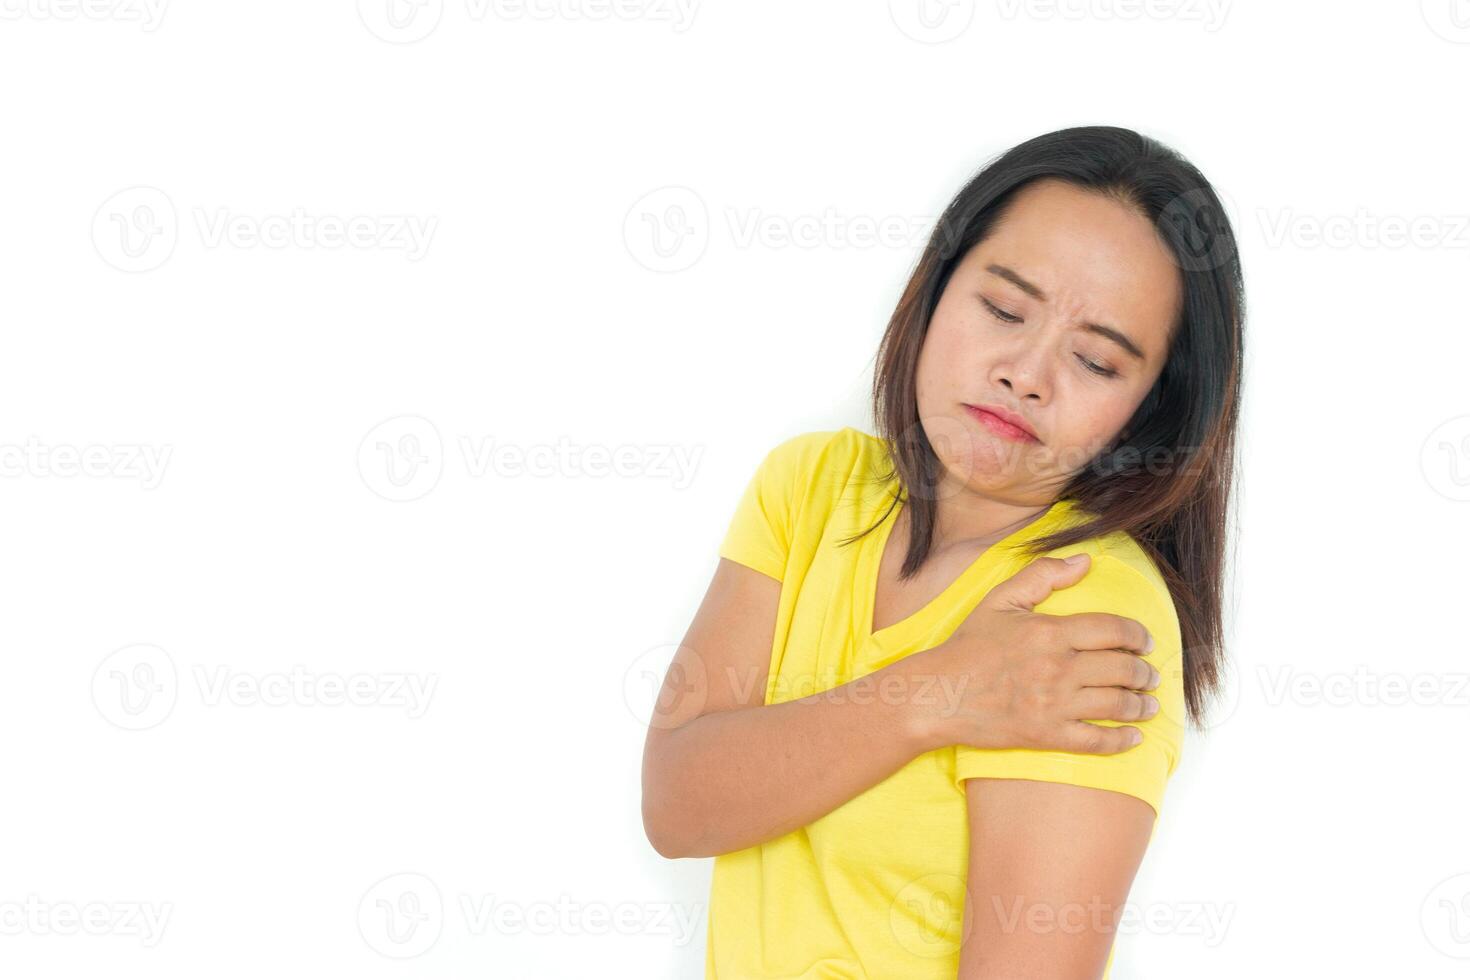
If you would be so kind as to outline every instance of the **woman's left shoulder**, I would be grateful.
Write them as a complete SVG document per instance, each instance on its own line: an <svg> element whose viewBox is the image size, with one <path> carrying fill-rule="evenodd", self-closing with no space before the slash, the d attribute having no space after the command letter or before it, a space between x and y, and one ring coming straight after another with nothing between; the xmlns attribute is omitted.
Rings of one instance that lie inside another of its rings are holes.
<svg viewBox="0 0 1470 980"><path fill-rule="evenodd" d="M1118 530L1045 552L1043 556L1064 558L1080 553L1087 553L1092 558L1088 571L1073 588L1077 590L1076 600L1090 602L1097 608L1137 610L1133 617L1151 619L1155 627L1177 635L1180 629L1178 612L1172 593L1162 572L1148 552L1133 536L1124 531Z"/></svg>
<svg viewBox="0 0 1470 980"><path fill-rule="evenodd" d="M1045 557L1066 557L1080 553L1086 553L1093 557L1093 566L1110 566L1108 576L1141 588L1146 584L1160 596L1170 600L1171 595L1166 579L1150 554L1131 534L1123 530L1115 530L1044 552ZM1093 514L1067 500L1062 527L1077 526L1093 519Z"/></svg>
<svg viewBox="0 0 1470 980"><path fill-rule="evenodd" d="M1154 560L1132 535L1120 530L1095 538L1089 539L1081 544L1081 550L1085 550L1095 558L1116 562L1135 572L1162 595L1169 596L1169 590L1166 580Z"/></svg>

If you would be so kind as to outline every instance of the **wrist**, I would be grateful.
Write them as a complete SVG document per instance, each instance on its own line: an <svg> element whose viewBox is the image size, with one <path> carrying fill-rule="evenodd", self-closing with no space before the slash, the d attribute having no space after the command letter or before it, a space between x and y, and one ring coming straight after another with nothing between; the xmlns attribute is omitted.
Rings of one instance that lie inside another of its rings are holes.
<svg viewBox="0 0 1470 980"><path fill-rule="evenodd" d="M940 670L933 649L905 657L879 671L891 678L881 680L899 694L893 700L894 723L904 741L915 756L955 743L949 732L958 707L954 702L957 696L954 678Z"/></svg>

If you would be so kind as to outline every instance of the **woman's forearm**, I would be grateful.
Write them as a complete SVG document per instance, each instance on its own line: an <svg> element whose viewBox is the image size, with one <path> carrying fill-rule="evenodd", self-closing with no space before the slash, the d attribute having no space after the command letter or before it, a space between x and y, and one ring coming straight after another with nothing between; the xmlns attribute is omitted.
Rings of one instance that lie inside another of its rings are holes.
<svg viewBox="0 0 1470 980"><path fill-rule="evenodd" d="M659 736L658 748L646 752L644 763L644 822L655 848L666 857L707 857L739 850L782 836L821 817L891 775L916 756L943 744L933 722L943 709L945 678L925 677L916 669L923 661L910 656L839 687L792 701L708 713Z"/></svg>

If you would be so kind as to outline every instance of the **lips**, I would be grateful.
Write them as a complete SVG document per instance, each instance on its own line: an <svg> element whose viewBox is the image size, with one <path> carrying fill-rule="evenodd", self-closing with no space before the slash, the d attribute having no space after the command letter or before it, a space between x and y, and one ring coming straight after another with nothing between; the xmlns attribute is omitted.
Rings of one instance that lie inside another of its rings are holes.
<svg viewBox="0 0 1470 980"><path fill-rule="evenodd" d="M965 410L989 430L999 436L1017 442L1041 442L1022 417L999 406L991 404L976 405L964 404Z"/></svg>

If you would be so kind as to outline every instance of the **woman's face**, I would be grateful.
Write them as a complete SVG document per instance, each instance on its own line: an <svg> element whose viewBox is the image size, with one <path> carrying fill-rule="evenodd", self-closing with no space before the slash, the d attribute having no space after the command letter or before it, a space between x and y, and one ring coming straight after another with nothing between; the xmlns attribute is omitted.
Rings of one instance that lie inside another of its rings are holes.
<svg viewBox="0 0 1470 980"><path fill-rule="evenodd" d="M1059 180L1045 178L1024 186L986 239L969 250L954 271L931 318L917 368L917 406L926 435L946 470L940 496L965 488L1018 505L1044 506L1054 500L1067 481L1113 443L1163 370L1171 327L1182 304L1182 284L1172 255L1146 218L1116 201ZM1025 437L966 406L991 406L1019 417L1034 438Z"/></svg>

